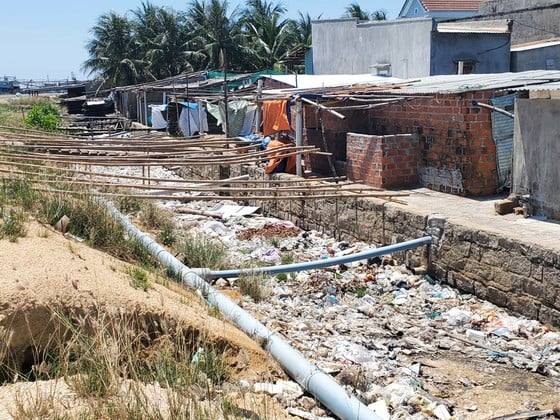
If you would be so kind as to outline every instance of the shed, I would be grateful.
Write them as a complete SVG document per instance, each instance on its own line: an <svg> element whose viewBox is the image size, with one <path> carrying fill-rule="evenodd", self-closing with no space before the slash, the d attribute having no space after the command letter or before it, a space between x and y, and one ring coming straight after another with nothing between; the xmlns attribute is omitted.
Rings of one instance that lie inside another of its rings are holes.
<svg viewBox="0 0 560 420"><path fill-rule="evenodd" d="M434 76L382 85L359 85L343 88L322 89L319 99L323 105L344 115L346 119L341 119L324 110L309 107L304 110L305 142L333 154L330 162L327 156L313 155L307 163L312 171L330 175L333 169L340 175L381 188L396 188L418 185L445 192L468 196L482 196L508 190L511 185L511 167L513 144L513 119L497 117L501 110L513 113L518 89L560 79L560 71L531 71L520 73L502 73L498 74ZM306 95L306 90L300 90L299 95ZM286 91L293 94L293 88ZM316 96L318 90L311 90Z"/></svg>

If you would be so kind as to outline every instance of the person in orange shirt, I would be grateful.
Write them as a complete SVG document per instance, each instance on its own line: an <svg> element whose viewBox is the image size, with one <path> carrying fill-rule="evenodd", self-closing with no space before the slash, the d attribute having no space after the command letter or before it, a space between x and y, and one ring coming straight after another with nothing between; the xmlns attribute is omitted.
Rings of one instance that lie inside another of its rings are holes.
<svg viewBox="0 0 560 420"><path fill-rule="evenodd" d="M283 172L292 174L296 174L296 156L278 157L287 151L280 151L274 152L273 149L289 146L293 144L289 136L285 133L281 133L274 139L268 143L266 150L271 150L268 154L269 160L264 169L266 174Z"/></svg>

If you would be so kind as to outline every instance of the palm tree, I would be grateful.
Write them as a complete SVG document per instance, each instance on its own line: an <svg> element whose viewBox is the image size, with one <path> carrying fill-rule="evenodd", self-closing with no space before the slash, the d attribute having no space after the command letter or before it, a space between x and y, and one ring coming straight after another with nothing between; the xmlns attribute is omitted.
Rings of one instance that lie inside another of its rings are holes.
<svg viewBox="0 0 560 420"><path fill-rule="evenodd" d="M375 20L386 20L386 11L380 10L374 12L370 12L362 9L358 3L351 3L345 8L345 12L344 17L355 18L362 21Z"/></svg>
<svg viewBox="0 0 560 420"><path fill-rule="evenodd" d="M381 21L387 20L387 12L384 10L377 10L371 13L371 18L372 20Z"/></svg>
<svg viewBox="0 0 560 420"><path fill-rule="evenodd" d="M294 36L294 32L293 22L287 19L282 19L282 15L286 12L286 8L278 4L274 4L270 3L265 0L248 0L246 9L243 11L242 22L248 41L246 50L252 57L251 62L256 69L272 68L280 63L282 58L291 50L297 41Z"/></svg>
<svg viewBox="0 0 560 420"><path fill-rule="evenodd" d="M241 57L242 36L239 22L237 18L238 12L236 8L228 16L228 0L195 0L191 3L191 7L187 12L187 17L191 30L198 35L188 43L190 50L189 57L205 57L205 67L213 69L221 68L238 70L242 68L243 64Z"/></svg>
<svg viewBox="0 0 560 420"><path fill-rule="evenodd" d="M99 17L96 24L91 30L93 38L86 46L89 56L81 68L90 75L95 74L102 78L104 84L108 84L112 87L119 85L128 85L137 83L146 80L145 64L140 53L139 45L135 39L132 22L112 11Z"/></svg>
<svg viewBox="0 0 560 420"><path fill-rule="evenodd" d="M167 8L154 6L146 1L140 8L133 12L135 19L135 32L141 47L142 53L148 65L149 72L156 80L177 75L192 68L186 60L185 47L188 40L188 34L183 16L177 12Z"/></svg>
<svg viewBox="0 0 560 420"><path fill-rule="evenodd" d="M312 20L309 14L307 12L305 15L300 11L297 21L293 21L296 36L298 43L298 47L303 46L310 47L312 44ZM316 20L320 19L322 15L319 15Z"/></svg>

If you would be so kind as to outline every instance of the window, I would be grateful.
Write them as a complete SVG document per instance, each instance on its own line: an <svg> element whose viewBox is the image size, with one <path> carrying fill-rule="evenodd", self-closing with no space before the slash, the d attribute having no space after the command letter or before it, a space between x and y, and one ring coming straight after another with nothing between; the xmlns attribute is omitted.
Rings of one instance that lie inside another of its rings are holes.
<svg viewBox="0 0 560 420"><path fill-rule="evenodd" d="M459 60L454 62L455 64L455 74L471 74L475 73L475 71L476 61L472 60Z"/></svg>
<svg viewBox="0 0 560 420"><path fill-rule="evenodd" d="M546 59L546 70L556 70L556 68L555 59L553 58L548 58L550 59Z"/></svg>
<svg viewBox="0 0 560 420"><path fill-rule="evenodd" d="M387 63L377 63L374 65L370 66L370 68L374 68L375 70L375 75L380 76L384 76L389 77L392 75L391 70L391 64Z"/></svg>

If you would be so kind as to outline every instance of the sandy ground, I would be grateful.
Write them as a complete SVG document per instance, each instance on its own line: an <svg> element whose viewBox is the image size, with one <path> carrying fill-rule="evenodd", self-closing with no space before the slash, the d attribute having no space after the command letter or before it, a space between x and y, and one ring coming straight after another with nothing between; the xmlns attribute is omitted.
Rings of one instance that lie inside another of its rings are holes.
<svg viewBox="0 0 560 420"><path fill-rule="evenodd" d="M206 342L225 344L228 349L228 363L233 369L234 378L252 381L283 376L281 369L261 348L243 333L224 321L210 315L198 296L175 285L164 287L152 277L148 291L132 288L131 283L130 266L75 240L66 237L51 228L35 222L29 222L27 236L14 242L4 239L0 240L0 358L8 352L20 358L19 363L26 363L25 356L31 343L38 345L51 339L49 330L46 326L53 313L53 308L62 308L78 313L124 312L137 313L149 319L163 320L193 329ZM39 382L29 383L18 382L0 387L0 419L9 418L18 393L36 394L41 387ZM68 399L68 389L58 381L58 385L44 384L49 389L58 389L62 399ZM267 401L271 408L274 402Z"/></svg>

